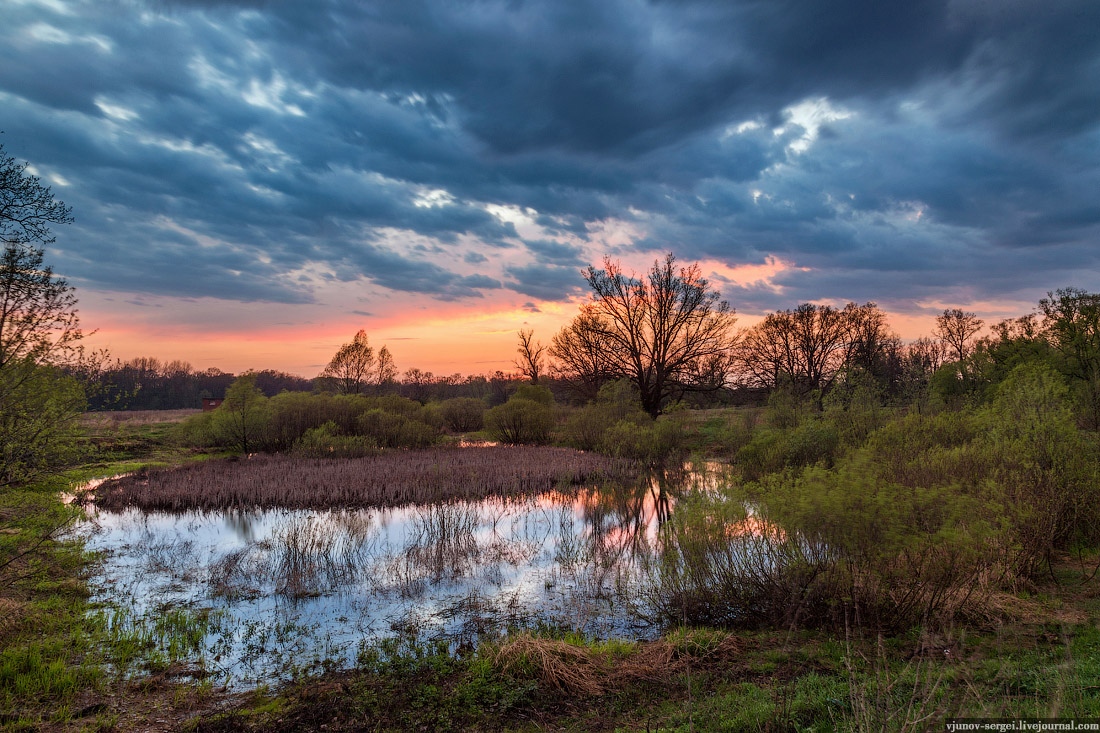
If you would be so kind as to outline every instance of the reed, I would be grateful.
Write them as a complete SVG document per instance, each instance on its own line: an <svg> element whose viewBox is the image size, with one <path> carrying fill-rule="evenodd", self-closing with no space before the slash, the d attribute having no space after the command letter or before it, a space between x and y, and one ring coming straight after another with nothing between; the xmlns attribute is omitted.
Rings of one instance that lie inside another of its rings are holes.
<svg viewBox="0 0 1100 733"><path fill-rule="evenodd" d="M376 456L352 459L318 459L287 456L265 456L194 463L173 469L156 469L106 482L95 489L95 505L112 510L132 505L147 510L176 511L263 508L343 508L395 506L492 497L516 497L552 490L563 485L578 486L600 480L624 481L635 477L638 469L633 462L563 448L519 446L489 446L481 447L388 451Z"/></svg>

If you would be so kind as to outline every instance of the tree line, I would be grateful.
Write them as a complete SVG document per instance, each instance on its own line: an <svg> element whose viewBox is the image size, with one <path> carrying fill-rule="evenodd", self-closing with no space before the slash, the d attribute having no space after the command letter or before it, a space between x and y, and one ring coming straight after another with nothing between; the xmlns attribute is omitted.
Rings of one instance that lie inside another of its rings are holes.
<svg viewBox="0 0 1100 733"><path fill-rule="evenodd" d="M698 264L678 268L671 252L644 276L626 275L618 264L606 259L603 269L590 267L584 275L593 293L572 321L555 334L548 348L534 341L531 331L519 331L517 369L532 382L544 381L584 401L593 400L603 385L622 378L632 383L645 410L655 416L677 401L700 407L724 404L747 392L764 396L780 389L821 405L826 393L871 388L885 401L914 402L933 394L948 402L980 397L1023 361L1045 361L1059 371L1079 397L1091 425L1100 425L1100 295L1073 288L1057 290L1040 300L1034 313L994 323L983 336L984 321L972 312L950 307L937 316L932 333L906 344L890 326L886 313L874 302L837 306L809 303L767 314L760 323L736 331L734 311L701 275Z"/></svg>

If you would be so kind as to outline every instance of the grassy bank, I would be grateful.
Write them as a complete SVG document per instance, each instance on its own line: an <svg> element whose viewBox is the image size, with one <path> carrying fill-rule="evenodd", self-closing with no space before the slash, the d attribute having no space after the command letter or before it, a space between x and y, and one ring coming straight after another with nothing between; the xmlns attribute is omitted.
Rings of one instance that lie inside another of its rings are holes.
<svg viewBox="0 0 1100 733"><path fill-rule="evenodd" d="M160 466L177 465L207 456L175 446L165 439L177 416L143 414L137 418L91 419L85 421L85 462L62 473L0 495L0 730L128 730L158 719L168 720L212 702L215 696L200 662L202 640L209 618L179 610L155 618L135 618L124 609L90 603L86 579L99 560L68 534L81 512L61 499L89 481Z"/></svg>
<svg viewBox="0 0 1100 733"><path fill-rule="evenodd" d="M1058 583L1039 589L1030 602L1031 619L982 629L957 629L936 633L911 632L890 638L826 632L729 632L700 628L675 630L657 642L587 642L566 636L517 636L455 655L433 646L395 643L363 653L356 668L243 697L223 711L196 719L193 731L257 730L665 730L797 731L941 729L946 717L1100 717L1100 603L1094 586L1082 586L1080 569L1067 564L1058 567Z"/></svg>

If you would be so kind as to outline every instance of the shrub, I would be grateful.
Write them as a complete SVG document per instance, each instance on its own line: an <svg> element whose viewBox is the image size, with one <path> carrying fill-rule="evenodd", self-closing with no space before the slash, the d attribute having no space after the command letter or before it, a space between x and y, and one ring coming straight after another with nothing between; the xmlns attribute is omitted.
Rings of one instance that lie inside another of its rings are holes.
<svg viewBox="0 0 1100 733"><path fill-rule="evenodd" d="M589 403L583 407L572 411L566 419L563 428L563 442L575 448L587 451L601 450L604 435L609 425L606 413L602 406L593 403Z"/></svg>
<svg viewBox="0 0 1100 733"><path fill-rule="evenodd" d="M752 436L750 441L737 451L735 461L741 471L742 477L747 480L754 480L774 471L781 470L784 464L783 439L782 431L769 428L758 428Z"/></svg>
<svg viewBox="0 0 1100 733"><path fill-rule="evenodd" d="M217 440L212 425L213 412L206 412L193 415L182 421L172 429L172 435L178 441L188 445L205 448L217 446Z"/></svg>
<svg viewBox="0 0 1100 733"><path fill-rule="evenodd" d="M625 420L621 420L605 430L601 439L600 452L617 457L630 458L647 462L654 461L657 452L656 435L652 426L641 426Z"/></svg>
<svg viewBox="0 0 1100 733"><path fill-rule="evenodd" d="M609 429L621 422L644 428L653 425L653 419L643 411L635 387L627 380L618 380L601 386L595 401L571 413L564 423L563 438L566 443L581 450L597 450L616 455L624 455L623 449L618 447L619 438L606 436Z"/></svg>
<svg viewBox="0 0 1100 733"><path fill-rule="evenodd" d="M1025 574L1035 574L1041 562L1049 562L1052 551L1080 543L1094 547L1100 540L1100 463L1095 442L1076 428L1067 387L1059 374L1046 364L1030 363L1016 367L999 387L993 402L984 412L985 428L980 439L990 454L990 480L983 485L991 493L989 498L1002 506L1014 532L1017 551L1016 570Z"/></svg>
<svg viewBox="0 0 1100 733"><path fill-rule="evenodd" d="M524 384L520 384L510 399L529 400L543 405L550 406L554 405L554 399L550 389L542 385Z"/></svg>
<svg viewBox="0 0 1100 733"><path fill-rule="evenodd" d="M484 413L485 426L495 439L508 444L543 444L549 441L554 422L553 411L549 406L530 400L513 398L504 404L490 409Z"/></svg>
<svg viewBox="0 0 1100 733"><path fill-rule="evenodd" d="M434 444L442 436L439 430L425 423L376 408L367 411L358 417L357 434L371 438L378 446L385 448L407 448L422 447Z"/></svg>
<svg viewBox="0 0 1100 733"><path fill-rule="evenodd" d="M371 437L356 435L341 435L335 422L327 422L321 426L307 430L303 436L294 444L294 453L307 457L320 458L356 458L378 454L378 445Z"/></svg>
<svg viewBox="0 0 1100 733"><path fill-rule="evenodd" d="M842 625L846 618L893 630L915 623L945 620L970 609L982 596L983 580L999 561L997 529L982 518L988 514L980 499L942 487L918 489L882 481L867 454L860 454L832 471L819 466L773 475L750 495L732 488L716 496L700 495L678 505L656 596L664 615L694 623L752 626L760 624L805 625Z"/></svg>
<svg viewBox="0 0 1100 733"><path fill-rule="evenodd" d="M785 441L782 448L784 461L787 466L808 466L820 462L831 464L835 456L839 442L838 434L833 426L821 420L807 420L785 434Z"/></svg>
<svg viewBox="0 0 1100 733"><path fill-rule="evenodd" d="M778 429L787 429L795 427L803 418L808 407L791 389L776 389L769 397L765 414L765 422L772 427Z"/></svg>
<svg viewBox="0 0 1100 733"><path fill-rule="evenodd" d="M255 374L246 374L236 379L226 392L225 399L222 405L212 413L210 425L216 445L231 448L245 453L266 448L268 421L270 414L268 400L255 385Z"/></svg>
<svg viewBox="0 0 1100 733"><path fill-rule="evenodd" d="M444 423L449 430L458 433L462 433L480 430L484 424L484 415L486 408L485 404L482 400L473 398L456 398L445 401L440 405L440 409Z"/></svg>

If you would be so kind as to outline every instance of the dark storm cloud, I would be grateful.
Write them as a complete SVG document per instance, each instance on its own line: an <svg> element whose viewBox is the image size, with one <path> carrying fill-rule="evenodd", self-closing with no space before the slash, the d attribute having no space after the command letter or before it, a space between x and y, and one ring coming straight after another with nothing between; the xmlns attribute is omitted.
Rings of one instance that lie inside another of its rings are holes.
<svg viewBox="0 0 1100 733"><path fill-rule="evenodd" d="M817 298L913 300L965 288L976 298L1062 286L1075 261L1085 287L1100 287L1094 252L1100 229L1100 97L1094 90L1100 59L1100 4L938 0L904 3L798 0L560 3L553 0L389 3L189 0L105 3L9 3L0 35L0 96L7 149L68 184L55 187L79 218L58 240L59 266L82 284L136 292L295 302L312 301L311 268L338 282L364 278L384 288L446 299L472 298L503 287L536 298L559 299L577 291L579 266L608 248L592 238L603 220L626 221L641 237L611 250L673 250L683 257L759 264L770 254L801 267L780 273L774 284L724 288L726 297L759 310ZM492 204L527 212L544 233L533 237L492 212ZM496 272L482 246L524 251L529 261Z"/></svg>

